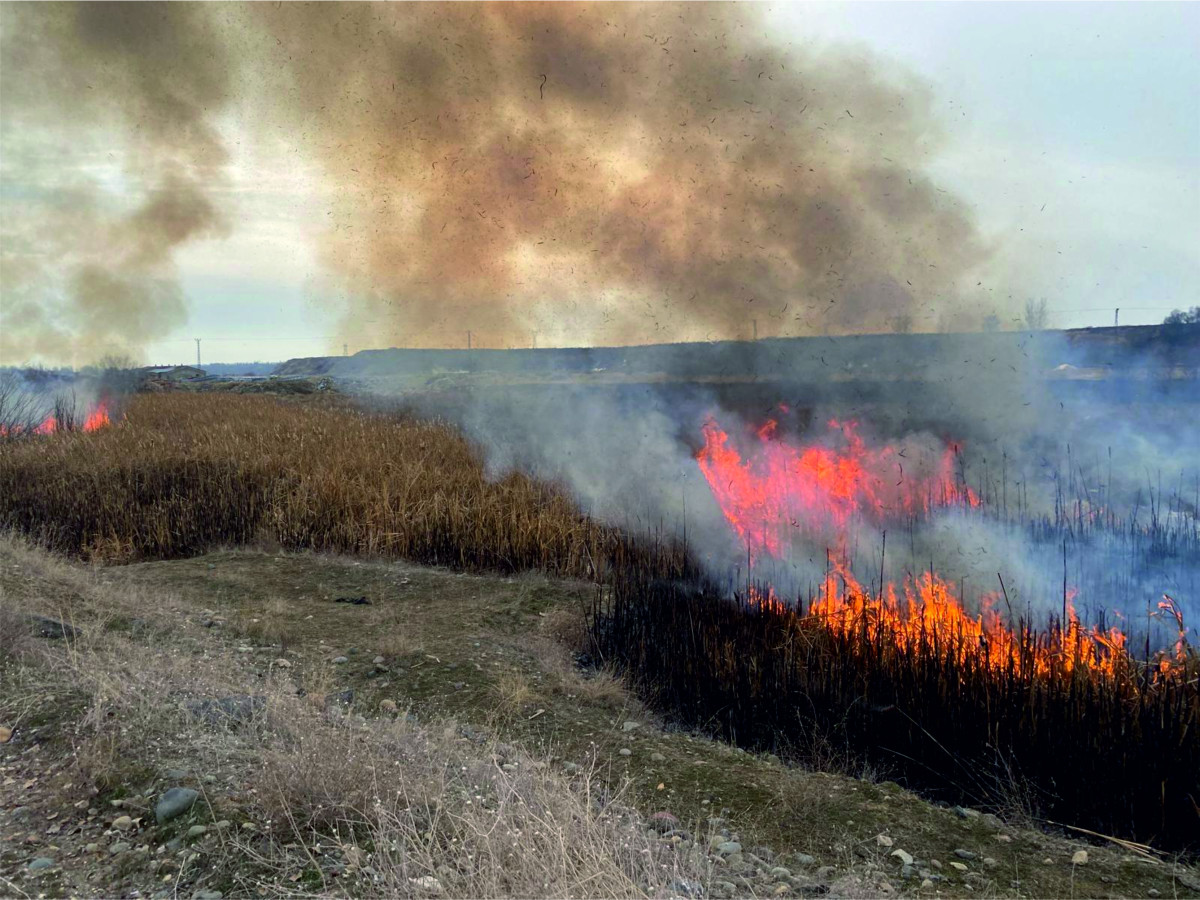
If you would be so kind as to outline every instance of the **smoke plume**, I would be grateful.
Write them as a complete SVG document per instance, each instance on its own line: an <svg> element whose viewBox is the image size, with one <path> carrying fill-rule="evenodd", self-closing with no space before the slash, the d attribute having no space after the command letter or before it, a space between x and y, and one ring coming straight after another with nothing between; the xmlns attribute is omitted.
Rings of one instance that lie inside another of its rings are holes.
<svg viewBox="0 0 1200 900"><path fill-rule="evenodd" d="M86 363L106 353L138 354L146 342L164 336L187 320L186 303L174 270L173 251L190 240L223 233L228 225L213 195L227 157L211 118L231 97L231 62L217 14L185 4L17 4L0 7L0 69L4 73L5 95L0 124L5 214L0 227L0 274L4 287L0 361L20 363L29 359Z"/></svg>
<svg viewBox="0 0 1200 900"><path fill-rule="evenodd" d="M976 317L960 290L965 274L987 255L967 212L920 173L940 143L927 90L879 61L847 53L787 48L766 39L758 11L745 4L512 4L255 6L257 26L268 35L266 71L285 73L286 83L265 94L261 115L323 161L326 176L343 191L332 209L326 259L345 282L347 338L359 345L463 345L467 328L486 346L528 345L540 331L545 343L632 343L773 334L838 333L971 323Z"/></svg>
<svg viewBox="0 0 1200 900"><path fill-rule="evenodd" d="M989 255L966 210L921 173L941 143L928 91L897 68L852 52L787 47L768 38L758 9L741 4L431 4L5 5L3 19L5 202L5 358L24 351L46 357L138 346L182 324L187 308L172 266L173 250L228 228L218 197L227 155L214 121L218 114L262 155L291 154L318 164L330 203L321 251L344 309L342 339L359 346L460 346L470 329L479 345L604 344L968 326L980 318L963 291L969 272Z"/></svg>

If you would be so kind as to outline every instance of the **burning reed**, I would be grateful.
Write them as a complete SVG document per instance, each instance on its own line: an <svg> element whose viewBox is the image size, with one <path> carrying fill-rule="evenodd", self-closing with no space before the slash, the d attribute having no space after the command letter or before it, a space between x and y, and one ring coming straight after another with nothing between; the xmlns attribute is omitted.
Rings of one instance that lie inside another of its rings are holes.
<svg viewBox="0 0 1200 900"><path fill-rule="evenodd" d="M588 518L559 486L516 473L491 481L475 448L447 424L367 413L332 403L288 402L262 396L137 395L113 427L0 442L0 527L19 530L60 551L106 561L185 556L219 545L266 541L292 548L401 557L432 564L504 571L538 569L602 581L589 623L595 649L687 725L708 729L744 745L785 750L801 758L822 746L900 774L910 784L959 801L1004 807L1019 784L1024 807L1041 817L1171 847L1194 847L1200 797L1200 660L1185 644L1150 667L1109 636L1066 617L1043 628L1010 617L1006 628L952 612L961 606L930 604L934 576L899 597L865 588L845 571L834 571L811 601L785 605L762 584L731 595L701 575L685 551L670 541L647 545Z"/></svg>
<svg viewBox="0 0 1200 900"><path fill-rule="evenodd" d="M919 596L888 616L888 599L840 578L840 616L828 614L836 604L822 593L809 603L781 604L762 586L730 596L702 578L663 581L652 567L620 570L598 596L591 617L591 634L601 657L622 667L662 706L690 724L747 746L777 750L804 760L833 748L847 758L897 773L911 785L956 801L1008 809L1019 792L1023 810L1036 816L1169 847L1194 849L1200 826L1200 658L1185 646L1163 666L1138 662L1121 647L1103 647L1075 622L1052 621L1042 630L1025 620L1013 624L1006 646L971 631L967 619L951 624L936 617Z"/></svg>

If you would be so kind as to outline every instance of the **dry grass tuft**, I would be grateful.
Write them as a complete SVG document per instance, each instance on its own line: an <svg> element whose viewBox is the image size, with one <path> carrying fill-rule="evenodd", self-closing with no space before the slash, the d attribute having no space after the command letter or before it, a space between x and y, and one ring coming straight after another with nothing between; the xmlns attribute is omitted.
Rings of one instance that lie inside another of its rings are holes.
<svg viewBox="0 0 1200 900"><path fill-rule="evenodd" d="M295 736L295 746L266 754L258 788L281 840L304 841L315 832L339 834L343 852L369 880L369 893L401 897L439 895L455 897L553 896L574 897L650 896L689 872L694 880L707 875L699 859L690 864L647 835L637 816L616 799L594 796L587 777L570 780L513 748L494 745L477 749L452 729L423 728L403 719L357 724L345 718ZM301 713L290 721L306 721Z"/></svg>
<svg viewBox="0 0 1200 900"><path fill-rule="evenodd" d="M28 618L9 605L0 605L0 663L10 660L15 660L29 652L32 646L33 631Z"/></svg>
<svg viewBox="0 0 1200 900"><path fill-rule="evenodd" d="M536 659L540 669L551 675L551 684L555 692L615 711L621 710L644 717L650 713L629 689L614 666L580 668L571 651L593 647L585 613L579 608L558 606L550 610L542 621L542 631L554 641L528 641L522 643L522 648Z"/></svg>
<svg viewBox="0 0 1200 900"><path fill-rule="evenodd" d="M284 653L297 642L298 628L290 619L288 604L282 598L276 597L268 601L263 609L253 613L243 612L231 623L234 631L249 640L261 646L277 646L280 653Z"/></svg>
<svg viewBox="0 0 1200 900"><path fill-rule="evenodd" d="M536 695L527 676L519 670L509 669L500 673L491 688L492 695L496 702L497 712L504 714L516 714L522 712L528 704L534 702Z"/></svg>
<svg viewBox="0 0 1200 900"><path fill-rule="evenodd" d="M574 693L586 702L613 709L627 709L633 706L640 707L626 687L622 679L613 669L606 668L584 673L577 673L576 678L571 685Z"/></svg>
<svg viewBox="0 0 1200 900"><path fill-rule="evenodd" d="M591 641L587 618L582 609L565 606L556 606L547 612L542 622L542 632L565 646L576 648L583 648L590 645Z"/></svg>
<svg viewBox="0 0 1200 900"><path fill-rule="evenodd" d="M401 625L393 625L390 630L380 635L371 637L376 653L383 656L389 662L418 653L421 647L421 642L413 631Z"/></svg>

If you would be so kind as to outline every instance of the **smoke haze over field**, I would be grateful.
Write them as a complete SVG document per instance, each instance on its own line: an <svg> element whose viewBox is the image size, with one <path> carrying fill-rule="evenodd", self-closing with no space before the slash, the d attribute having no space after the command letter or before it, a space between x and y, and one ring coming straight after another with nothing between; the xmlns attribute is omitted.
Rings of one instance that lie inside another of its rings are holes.
<svg viewBox="0 0 1200 900"><path fill-rule="evenodd" d="M187 4L140 6L116 4L5 5L0 10L5 98L0 124L6 211L0 227L4 247L0 260L4 291L0 361L20 361L23 355L58 361L90 362L105 353L138 351L146 341L164 335L187 320L186 304L174 271L173 251L187 241L223 233L228 224L210 194L227 154L212 125L212 117L229 98L229 64L208 12ZM97 161L119 155L127 190L117 197L96 178ZM67 148L38 142L47 127L57 129L59 140L91 146L92 165L75 166Z"/></svg>
<svg viewBox="0 0 1200 900"><path fill-rule="evenodd" d="M761 335L977 326L984 312L964 298L972 270L990 256L965 207L922 174L942 143L929 91L897 68L865 54L790 47L771 40L755 6L722 4L34 5L9 4L3 10L6 91L2 127L5 195L5 360L26 348L47 359L138 347L177 328L188 314L172 263L178 248L228 230L225 184L229 148L220 123L231 123L263 153L313 162L330 195L319 251L332 289L345 298L340 337L355 343L433 346L459 342L468 327L484 345L526 344L539 332L546 343L625 343L749 336L753 319ZM45 139L51 126L95 157L65 178ZM119 159L120 183L107 183L94 173Z"/></svg>

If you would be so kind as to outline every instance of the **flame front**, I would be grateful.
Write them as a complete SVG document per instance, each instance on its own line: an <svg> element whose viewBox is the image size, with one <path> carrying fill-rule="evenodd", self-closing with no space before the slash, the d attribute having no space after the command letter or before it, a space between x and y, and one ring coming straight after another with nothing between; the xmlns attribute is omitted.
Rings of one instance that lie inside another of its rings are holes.
<svg viewBox="0 0 1200 900"><path fill-rule="evenodd" d="M854 519L875 525L949 505L979 506L979 497L954 477L955 445L948 445L935 464L921 476L888 480L890 473L900 474L905 452L890 445L868 449L853 423L829 422L843 446L794 446L776 437L777 424L773 419L755 432L757 454L746 460L730 443L729 435L711 417L702 425L705 442L696 460L725 516L754 558L764 554L777 559L785 557L790 534L831 536L839 550L829 555L827 571L816 596L808 604L784 602L772 587L751 585L741 599L747 607L764 613L794 616L845 638L863 636L873 647L883 640L902 650L932 650L963 663L979 664L993 670L1030 671L1040 676L1081 671L1107 675L1129 674L1136 668L1122 631L1082 625L1074 608L1074 589L1063 598L1063 616L1047 630L1035 633L1028 623L1006 621L996 607L1005 599L999 594L984 594L979 616L969 614L952 583L932 571L906 577L901 584L880 580L877 589L858 582L846 562L847 532ZM1183 665L1188 653L1183 622L1176 606L1166 597L1159 612L1177 619L1180 637L1173 656L1160 654L1153 665L1163 677Z"/></svg>
<svg viewBox="0 0 1200 900"><path fill-rule="evenodd" d="M780 559L793 530L807 535L834 532L842 539L851 520L857 518L877 525L891 518L927 513L934 507L954 505L978 506L979 500L973 491L959 484L954 474L955 445L946 446L930 472L918 472L918 465L910 464L906 475L904 450L890 445L869 449L858 433L857 423L831 420L828 426L844 447L817 445L797 447L776 438L778 422L772 419L756 431L757 453L747 460L731 445L729 436L711 416L702 426L705 442L696 460L727 519L755 559L763 553Z"/></svg>
<svg viewBox="0 0 1200 900"><path fill-rule="evenodd" d="M111 424L110 410L107 401L101 400L87 414L77 429L86 432L93 432ZM39 423L29 428L30 432L37 435L48 435L63 431L77 430L72 424L67 424L65 428L54 413L50 413ZM25 427L20 425L7 426L0 424L0 437L6 437L19 435L25 432Z"/></svg>
<svg viewBox="0 0 1200 900"><path fill-rule="evenodd" d="M1111 676L1132 675L1138 667L1126 649L1126 636L1117 628L1106 629L1081 625L1069 592L1066 604L1066 620L1039 634L1024 625L1016 629L1005 623L993 606L998 597L988 595L978 618L967 613L950 583L932 572L906 578L899 591L894 583L886 583L882 594L874 593L858 582L843 563L833 563L818 595L807 606L782 602L772 587L750 587L743 602L752 609L777 615L791 615L816 624L842 638L864 637L870 644L883 640L904 651L933 650L962 664L978 664L995 671L1030 672L1035 675L1069 674L1078 670ZM1181 636L1173 657L1162 652L1151 666L1161 678L1182 669L1187 659L1187 643Z"/></svg>

